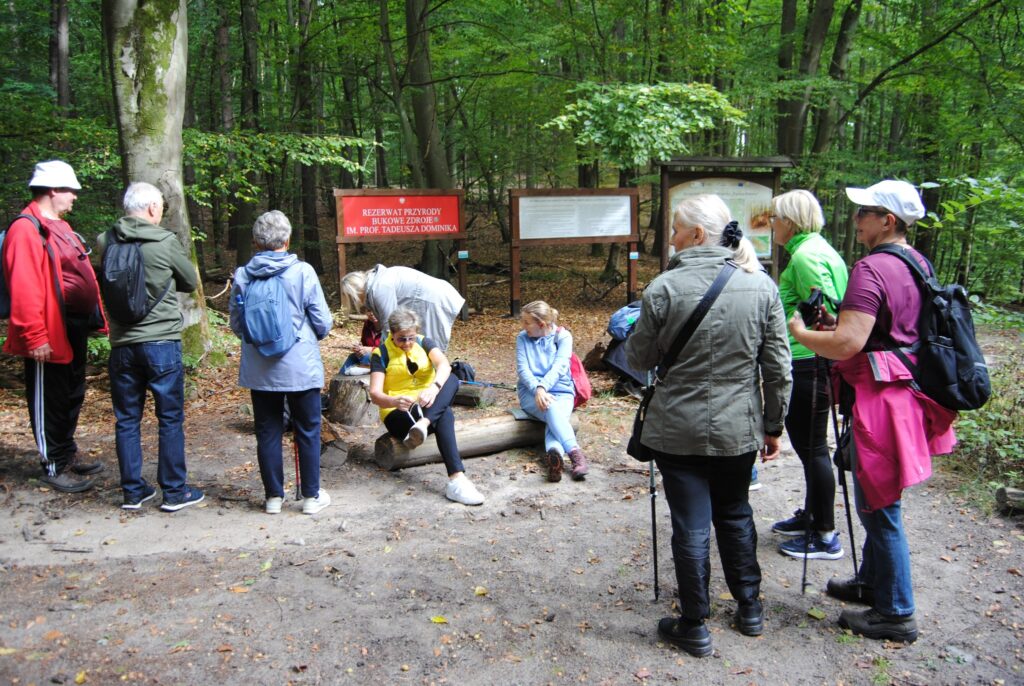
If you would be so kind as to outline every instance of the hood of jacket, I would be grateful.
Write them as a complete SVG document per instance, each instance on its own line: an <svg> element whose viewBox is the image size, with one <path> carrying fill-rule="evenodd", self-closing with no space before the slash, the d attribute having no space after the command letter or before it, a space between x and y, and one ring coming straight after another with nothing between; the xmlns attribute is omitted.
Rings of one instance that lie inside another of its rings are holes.
<svg viewBox="0 0 1024 686"><path fill-rule="evenodd" d="M149 222L142 218L133 216L123 216L112 227L114 232L121 241L161 241L174 236L173 232L166 228Z"/></svg>
<svg viewBox="0 0 1024 686"><path fill-rule="evenodd" d="M296 263L298 259L297 254L286 252L263 251L255 254L244 268L249 278L262 279L272 277Z"/></svg>

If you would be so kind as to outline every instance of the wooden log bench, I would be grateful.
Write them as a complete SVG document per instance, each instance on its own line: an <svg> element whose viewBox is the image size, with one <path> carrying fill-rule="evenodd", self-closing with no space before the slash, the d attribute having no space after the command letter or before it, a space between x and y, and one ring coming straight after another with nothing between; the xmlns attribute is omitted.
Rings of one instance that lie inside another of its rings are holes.
<svg viewBox="0 0 1024 686"><path fill-rule="evenodd" d="M1004 486L997 489L996 494L996 500L1002 510L1009 512L1019 512L1024 511L1024 490Z"/></svg>
<svg viewBox="0 0 1024 686"><path fill-rule="evenodd" d="M543 444L545 425L541 422L528 417L518 408L504 415L481 418L460 419L455 422L456 436L460 454L463 459L491 454L514 448ZM422 445L412 450L406 449L399 440L385 433L376 440L371 459L383 468L393 471L442 461L434 436L430 434ZM579 421L577 415L573 414L571 420L574 431L578 431Z"/></svg>

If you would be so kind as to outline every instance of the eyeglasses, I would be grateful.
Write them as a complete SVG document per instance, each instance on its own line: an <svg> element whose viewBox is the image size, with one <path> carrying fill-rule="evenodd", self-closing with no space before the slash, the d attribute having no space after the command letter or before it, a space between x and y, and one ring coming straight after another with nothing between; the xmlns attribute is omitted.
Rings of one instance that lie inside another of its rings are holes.
<svg viewBox="0 0 1024 686"><path fill-rule="evenodd" d="M856 217L859 219L869 214L874 214L880 216L884 216L890 214L890 211L884 208L869 207L865 206L860 206L856 211Z"/></svg>
<svg viewBox="0 0 1024 686"><path fill-rule="evenodd" d="M769 214L768 216L768 220L769 222L773 222L780 218L779 215L773 214Z"/></svg>

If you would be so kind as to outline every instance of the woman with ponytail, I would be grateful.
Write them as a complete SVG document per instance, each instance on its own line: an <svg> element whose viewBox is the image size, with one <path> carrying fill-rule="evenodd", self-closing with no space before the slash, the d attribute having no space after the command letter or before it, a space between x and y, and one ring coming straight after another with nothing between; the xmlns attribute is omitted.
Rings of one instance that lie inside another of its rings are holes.
<svg viewBox="0 0 1024 686"><path fill-rule="evenodd" d="M698 658L714 652L705 622L709 615L710 533L714 525L725 578L737 606L734 618L737 630L748 636L761 635L764 625L760 593L761 573L756 557L757 536L748 499L750 473L760 449L764 462L777 458L790 394L790 353L784 311L776 285L760 266L753 248L718 195L700 195L681 201L674 212L671 242L676 251L666 270L646 287L635 330L625 344L628 362L637 370L652 370L662 359L710 286L729 261L738 267L663 377L648 408L640 442L651 450L662 477L673 525L672 548L679 591L681 616L661 619L657 630L662 637Z"/></svg>

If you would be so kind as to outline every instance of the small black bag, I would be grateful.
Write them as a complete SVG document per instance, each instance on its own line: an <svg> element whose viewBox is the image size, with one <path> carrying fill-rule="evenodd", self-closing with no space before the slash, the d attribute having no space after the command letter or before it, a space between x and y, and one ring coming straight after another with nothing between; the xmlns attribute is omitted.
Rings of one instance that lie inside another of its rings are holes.
<svg viewBox="0 0 1024 686"><path fill-rule="evenodd" d="M475 382L475 371L471 364L465 361L457 360L451 364L452 374L458 379L463 382Z"/></svg>
<svg viewBox="0 0 1024 686"><path fill-rule="evenodd" d="M656 369L653 380L648 384L635 416L632 433L626 447L627 454L641 462L650 462L654 457L654 451L641 442L642 432L647 410L658 384L663 380L669 369L694 333L731 276L735 273L737 266L733 261L728 260L679 332L672 346Z"/></svg>

